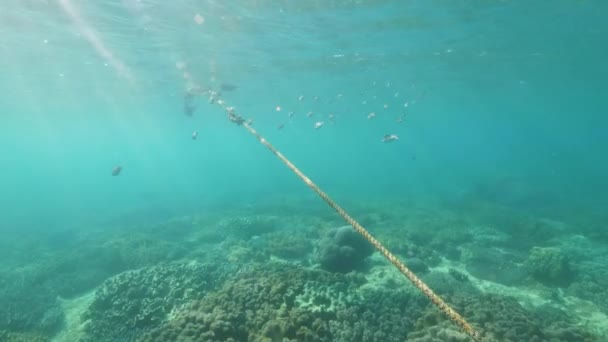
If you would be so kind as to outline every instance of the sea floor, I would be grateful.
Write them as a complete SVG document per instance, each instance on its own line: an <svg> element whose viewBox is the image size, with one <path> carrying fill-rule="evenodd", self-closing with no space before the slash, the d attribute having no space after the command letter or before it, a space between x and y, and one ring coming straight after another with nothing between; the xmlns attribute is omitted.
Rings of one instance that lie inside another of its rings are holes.
<svg viewBox="0 0 608 342"><path fill-rule="evenodd" d="M146 224L112 225L10 236L0 244L0 341L115 341L468 341L468 337L444 317L403 275L348 227L331 209L287 198L276 205L252 206L202 212ZM608 238L590 221L534 216L494 204L415 203L390 201L354 202L345 204L350 213L475 327L485 339L501 341L608 341Z"/></svg>

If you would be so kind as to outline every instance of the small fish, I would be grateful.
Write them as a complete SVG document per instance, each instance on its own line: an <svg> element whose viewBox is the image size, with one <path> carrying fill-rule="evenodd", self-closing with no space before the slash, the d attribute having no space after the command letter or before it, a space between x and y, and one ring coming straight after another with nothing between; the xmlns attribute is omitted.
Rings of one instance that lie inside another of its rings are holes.
<svg viewBox="0 0 608 342"><path fill-rule="evenodd" d="M238 87L235 85L227 83L223 83L220 86L220 90L228 92L236 90Z"/></svg>
<svg viewBox="0 0 608 342"><path fill-rule="evenodd" d="M184 95L184 99L185 103L191 103L194 99L194 92L189 89L188 89Z"/></svg>
<svg viewBox="0 0 608 342"><path fill-rule="evenodd" d="M309 118L311 118L313 116L313 112L311 111L309 112L305 115Z"/></svg>
<svg viewBox="0 0 608 342"><path fill-rule="evenodd" d="M284 128L285 124L284 123L280 123L282 124L279 124L277 128L278 130L282 130Z"/></svg>
<svg viewBox="0 0 608 342"><path fill-rule="evenodd" d="M383 143L387 143L395 141L399 139L399 137L397 135L393 134L385 134L382 140Z"/></svg>
<svg viewBox="0 0 608 342"><path fill-rule="evenodd" d="M189 90L184 94L184 113L188 116L192 116L196 110L196 106L194 102L194 92L191 91L191 89L187 89Z"/></svg>
<svg viewBox="0 0 608 342"><path fill-rule="evenodd" d="M196 140L198 136L198 132L197 131L193 131L191 136L192 140Z"/></svg>
<svg viewBox="0 0 608 342"><path fill-rule="evenodd" d="M317 129L321 128L324 124L324 122L320 121L318 123L317 121L314 125L314 128Z"/></svg>
<svg viewBox="0 0 608 342"><path fill-rule="evenodd" d="M122 167L120 166L116 166L112 171L112 176L116 176L120 175L121 171L122 171Z"/></svg>
<svg viewBox="0 0 608 342"><path fill-rule="evenodd" d="M372 119L376 117L376 116L375 112L372 112L367 115L367 119L371 120Z"/></svg>
<svg viewBox="0 0 608 342"><path fill-rule="evenodd" d="M192 117L194 113L196 110L196 106L192 105L193 104L186 103L184 106L184 114L190 117Z"/></svg>
<svg viewBox="0 0 608 342"><path fill-rule="evenodd" d="M298 101L301 102L304 100L304 96L302 95L301 94L298 98Z"/></svg>

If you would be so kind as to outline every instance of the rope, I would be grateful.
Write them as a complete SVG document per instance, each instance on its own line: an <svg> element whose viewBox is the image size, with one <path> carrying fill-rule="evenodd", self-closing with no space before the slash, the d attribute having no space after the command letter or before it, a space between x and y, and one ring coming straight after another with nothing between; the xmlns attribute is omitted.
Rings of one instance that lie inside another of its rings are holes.
<svg viewBox="0 0 608 342"><path fill-rule="evenodd" d="M241 116L236 113L233 107L228 107L223 100L218 99L218 94L214 92L210 92L210 103L216 103L222 107L226 112L230 121L243 127L258 139L258 141L273 153L278 158L309 187L331 207L349 224L371 244L389 261L442 312L454 323L460 327L463 331L475 341L482 341L480 334L457 312L438 295L393 254L376 239L362 226L324 192L309 178L253 128L250 123Z"/></svg>

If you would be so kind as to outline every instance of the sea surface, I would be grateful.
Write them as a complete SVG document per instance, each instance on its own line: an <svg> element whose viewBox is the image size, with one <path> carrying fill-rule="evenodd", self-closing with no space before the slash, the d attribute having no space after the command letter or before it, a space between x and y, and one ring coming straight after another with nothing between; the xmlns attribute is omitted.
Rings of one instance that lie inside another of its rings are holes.
<svg viewBox="0 0 608 342"><path fill-rule="evenodd" d="M608 341L608 117L606 82L608 78L608 2L596 0L517 1L445 0L195 0L171 1L149 0L4 0L0 5L0 341L104 342L143 341L470 341L473 335L485 341ZM348 214L470 324L474 333L450 319L352 227ZM314 191L315 186L343 209L342 216Z"/></svg>

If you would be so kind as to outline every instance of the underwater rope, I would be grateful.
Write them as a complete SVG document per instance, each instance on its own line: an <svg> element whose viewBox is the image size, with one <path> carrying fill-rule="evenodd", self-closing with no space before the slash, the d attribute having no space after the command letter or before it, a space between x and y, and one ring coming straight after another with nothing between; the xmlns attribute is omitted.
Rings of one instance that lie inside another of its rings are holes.
<svg viewBox="0 0 608 342"><path fill-rule="evenodd" d="M349 224L371 244L403 274L416 287L440 310L453 322L459 326L463 331L475 341L482 341L478 332L457 312L438 295L393 254L376 239L362 226L324 192L309 178L303 173L279 151L272 145L252 127L250 122L245 120L243 117L237 114L233 107L227 106L223 100L219 99L218 93L210 91L209 103L216 103L222 107L226 112L230 121L245 128L290 169L331 207Z"/></svg>

